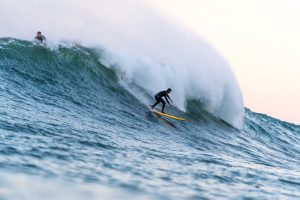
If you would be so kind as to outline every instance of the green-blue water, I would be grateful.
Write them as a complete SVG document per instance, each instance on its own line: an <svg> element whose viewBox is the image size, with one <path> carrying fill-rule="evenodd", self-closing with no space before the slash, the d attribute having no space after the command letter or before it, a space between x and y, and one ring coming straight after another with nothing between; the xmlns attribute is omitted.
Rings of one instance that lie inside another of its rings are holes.
<svg viewBox="0 0 300 200"><path fill-rule="evenodd" d="M187 118L189 122L183 122L160 118L152 114L143 103L120 85L116 72L108 68L100 61L101 53L95 49L74 45L68 47L61 45L55 49L44 48L29 42L6 38L1 38L0 43L0 148L0 199L300 199L300 126L278 120L263 114L258 114L246 109L243 129L239 130L207 113L197 101L189 101L186 114L177 110L167 110L173 114Z"/></svg>

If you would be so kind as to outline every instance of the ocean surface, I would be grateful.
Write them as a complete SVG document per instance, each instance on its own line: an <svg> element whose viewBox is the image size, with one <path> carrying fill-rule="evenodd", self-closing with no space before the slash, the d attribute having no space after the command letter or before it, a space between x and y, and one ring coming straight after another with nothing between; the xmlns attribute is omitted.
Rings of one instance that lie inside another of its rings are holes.
<svg viewBox="0 0 300 200"><path fill-rule="evenodd" d="M141 86L124 84L121 80L122 74L117 68L109 67L103 60L104 51L96 48L86 47L76 44L59 44L54 48L43 47L31 42L9 38L0 38L0 199L129 199L185 199L189 200L208 199L300 199L300 126L273 118L266 115L253 112L246 107L242 126L238 127L209 113L201 101L190 99L185 102L185 112L167 106L165 112L188 119L188 121L178 121L154 115L147 107L155 100L150 93Z"/></svg>

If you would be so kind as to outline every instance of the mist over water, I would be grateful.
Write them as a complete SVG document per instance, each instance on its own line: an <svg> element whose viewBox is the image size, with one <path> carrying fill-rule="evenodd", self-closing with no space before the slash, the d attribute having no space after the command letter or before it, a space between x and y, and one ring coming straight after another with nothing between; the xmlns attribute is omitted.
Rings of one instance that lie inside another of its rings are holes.
<svg viewBox="0 0 300 200"><path fill-rule="evenodd" d="M172 94L176 106L185 112L187 100L197 100L205 106L206 110L228 122L238 128L242 127L244 112L242 95L233 73L225 59L210 45L183 26L157 12L145 1L122 0L102 1L91 1L87 2L79 0L73 1L48 1L41 3L36 0L21 1L13 0L3 0L0 23L1 27L0 36L8 36L32 40L36 31L40 30L46 35L50 46L56 46L60 40L65 40L79 42L91 46L100 46L107 50L106 57L101 57L102 61L107 63L108 67L116 68L122 76L123 81L136 84L144 89L151 97L157 92L170 87L174 90Z"/></svg>

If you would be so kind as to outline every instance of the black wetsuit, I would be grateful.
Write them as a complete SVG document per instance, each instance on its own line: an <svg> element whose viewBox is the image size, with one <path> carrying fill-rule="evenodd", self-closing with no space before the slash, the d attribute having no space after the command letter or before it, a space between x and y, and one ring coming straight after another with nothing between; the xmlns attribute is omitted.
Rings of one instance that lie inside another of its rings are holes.
<svg viewBox="0 0 300 200"><path fill-rule="evenodd" d="M162 97L166 97L165 98L169 105L170 105L169 100L168 102L168 98L172 101L170 97L171 96L169 96L167 91L162 91L158 93L155 95L155 98L156 102L151 108L153 109L158 103L162 103L163 104L162 107L162 112L164 112L165 102Z"/></svg>

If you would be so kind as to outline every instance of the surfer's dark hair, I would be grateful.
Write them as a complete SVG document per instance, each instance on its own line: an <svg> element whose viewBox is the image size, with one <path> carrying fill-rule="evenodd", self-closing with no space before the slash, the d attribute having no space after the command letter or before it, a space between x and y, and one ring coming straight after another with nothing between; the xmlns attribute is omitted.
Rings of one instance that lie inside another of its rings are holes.
<svg viewBox="0 0 300 200"><path fill-rule="evenodd" d="M169 88L168 87L167 92L171 92L172 90L173 89Z"/></svg>

